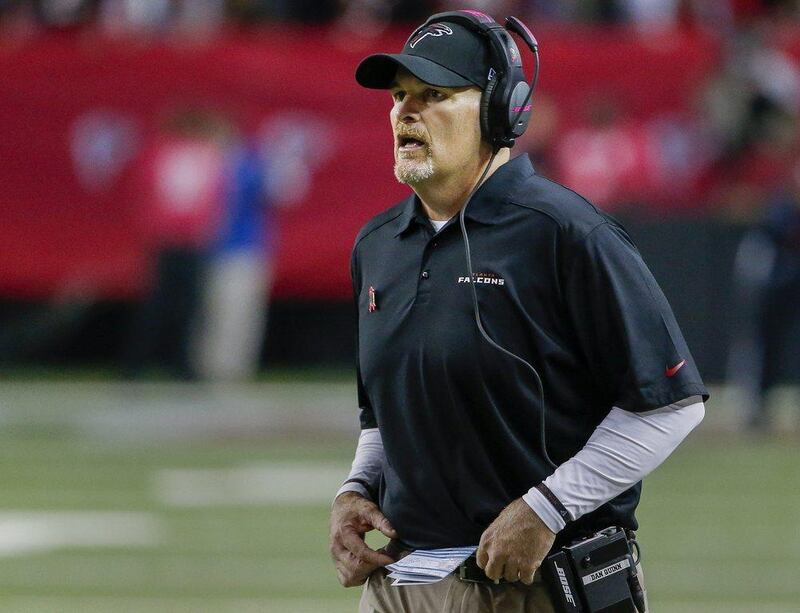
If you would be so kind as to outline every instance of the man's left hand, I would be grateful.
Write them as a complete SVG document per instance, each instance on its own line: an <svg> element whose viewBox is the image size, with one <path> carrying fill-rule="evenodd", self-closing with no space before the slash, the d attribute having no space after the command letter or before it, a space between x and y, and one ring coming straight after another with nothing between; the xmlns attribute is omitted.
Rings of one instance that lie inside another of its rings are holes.
<svg viewBox="0 0 800 613"><path fill-rule="evenodd" d="M530 586L533 581L534 575L544 557L550 551L556 536L523 499L519 498L508 505L482 534L476 556L477 564L491 580L503 578L509 582L520 581Z"/></svg>

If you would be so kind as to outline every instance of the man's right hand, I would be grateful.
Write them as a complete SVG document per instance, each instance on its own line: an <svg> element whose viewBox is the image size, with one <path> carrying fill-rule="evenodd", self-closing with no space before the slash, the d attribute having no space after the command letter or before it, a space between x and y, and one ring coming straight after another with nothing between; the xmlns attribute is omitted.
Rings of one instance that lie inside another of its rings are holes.
<svg viewBox="0 0 800 613"><path fill-rule="evenodd" d="M345 587L361 585L376 568L393 563L394 559L381 550L375 551L364 542L364 533L376 529L389 538L397 538L397 533L375 503L354 492L344 492L335 499L331 513L330 534L330 552L336 568L339 581Z"/></svg>

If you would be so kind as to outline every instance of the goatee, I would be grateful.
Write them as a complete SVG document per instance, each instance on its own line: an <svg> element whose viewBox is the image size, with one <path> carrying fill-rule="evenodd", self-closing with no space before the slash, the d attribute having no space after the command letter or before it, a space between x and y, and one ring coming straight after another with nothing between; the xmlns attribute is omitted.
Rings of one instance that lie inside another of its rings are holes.
<svg viewBox="0 0 800 613"><path fill-rule="evenodd" d="M431 178L434 173L434 167L432 157L429 150L424 160L419 160L411 158L403 158L396 160L394 167L394 174L399 183L413 185Z"/></svg>

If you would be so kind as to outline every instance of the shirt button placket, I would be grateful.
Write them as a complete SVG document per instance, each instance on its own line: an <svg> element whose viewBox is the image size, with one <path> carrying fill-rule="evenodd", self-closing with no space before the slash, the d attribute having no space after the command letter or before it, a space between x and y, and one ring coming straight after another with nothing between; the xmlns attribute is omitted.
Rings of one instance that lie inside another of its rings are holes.
<svg viewBox="0 0 800 613"><path fill-rule="evenodd" d="M429 300L431 291L431 273L430 269L431 247L432 243L429 242L426 248L421 264L421 269L419 273L417 288L416 304L420 305L427 304Z"/></svg>

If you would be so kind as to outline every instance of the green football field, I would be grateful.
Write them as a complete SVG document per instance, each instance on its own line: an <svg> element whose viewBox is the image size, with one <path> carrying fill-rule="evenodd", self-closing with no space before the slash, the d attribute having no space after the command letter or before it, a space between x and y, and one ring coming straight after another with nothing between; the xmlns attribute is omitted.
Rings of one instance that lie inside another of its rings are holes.
<svg viewBox="0 0 800 613"><path fill-rule="evenodd" d="M13 382L0 385L0 611L197 611L336 612L355 611L359 592L338 587L327 553L327 520L330 497L348 470L356 434L351 385L336 379L322 382L270 382L235 388ZM800 484L797 437L751 439L730 433L712 413L719 408L709 404L710 418L646 483L639 513L644 564L652 610L656 613L709 612L800 612Z"/></svg>

